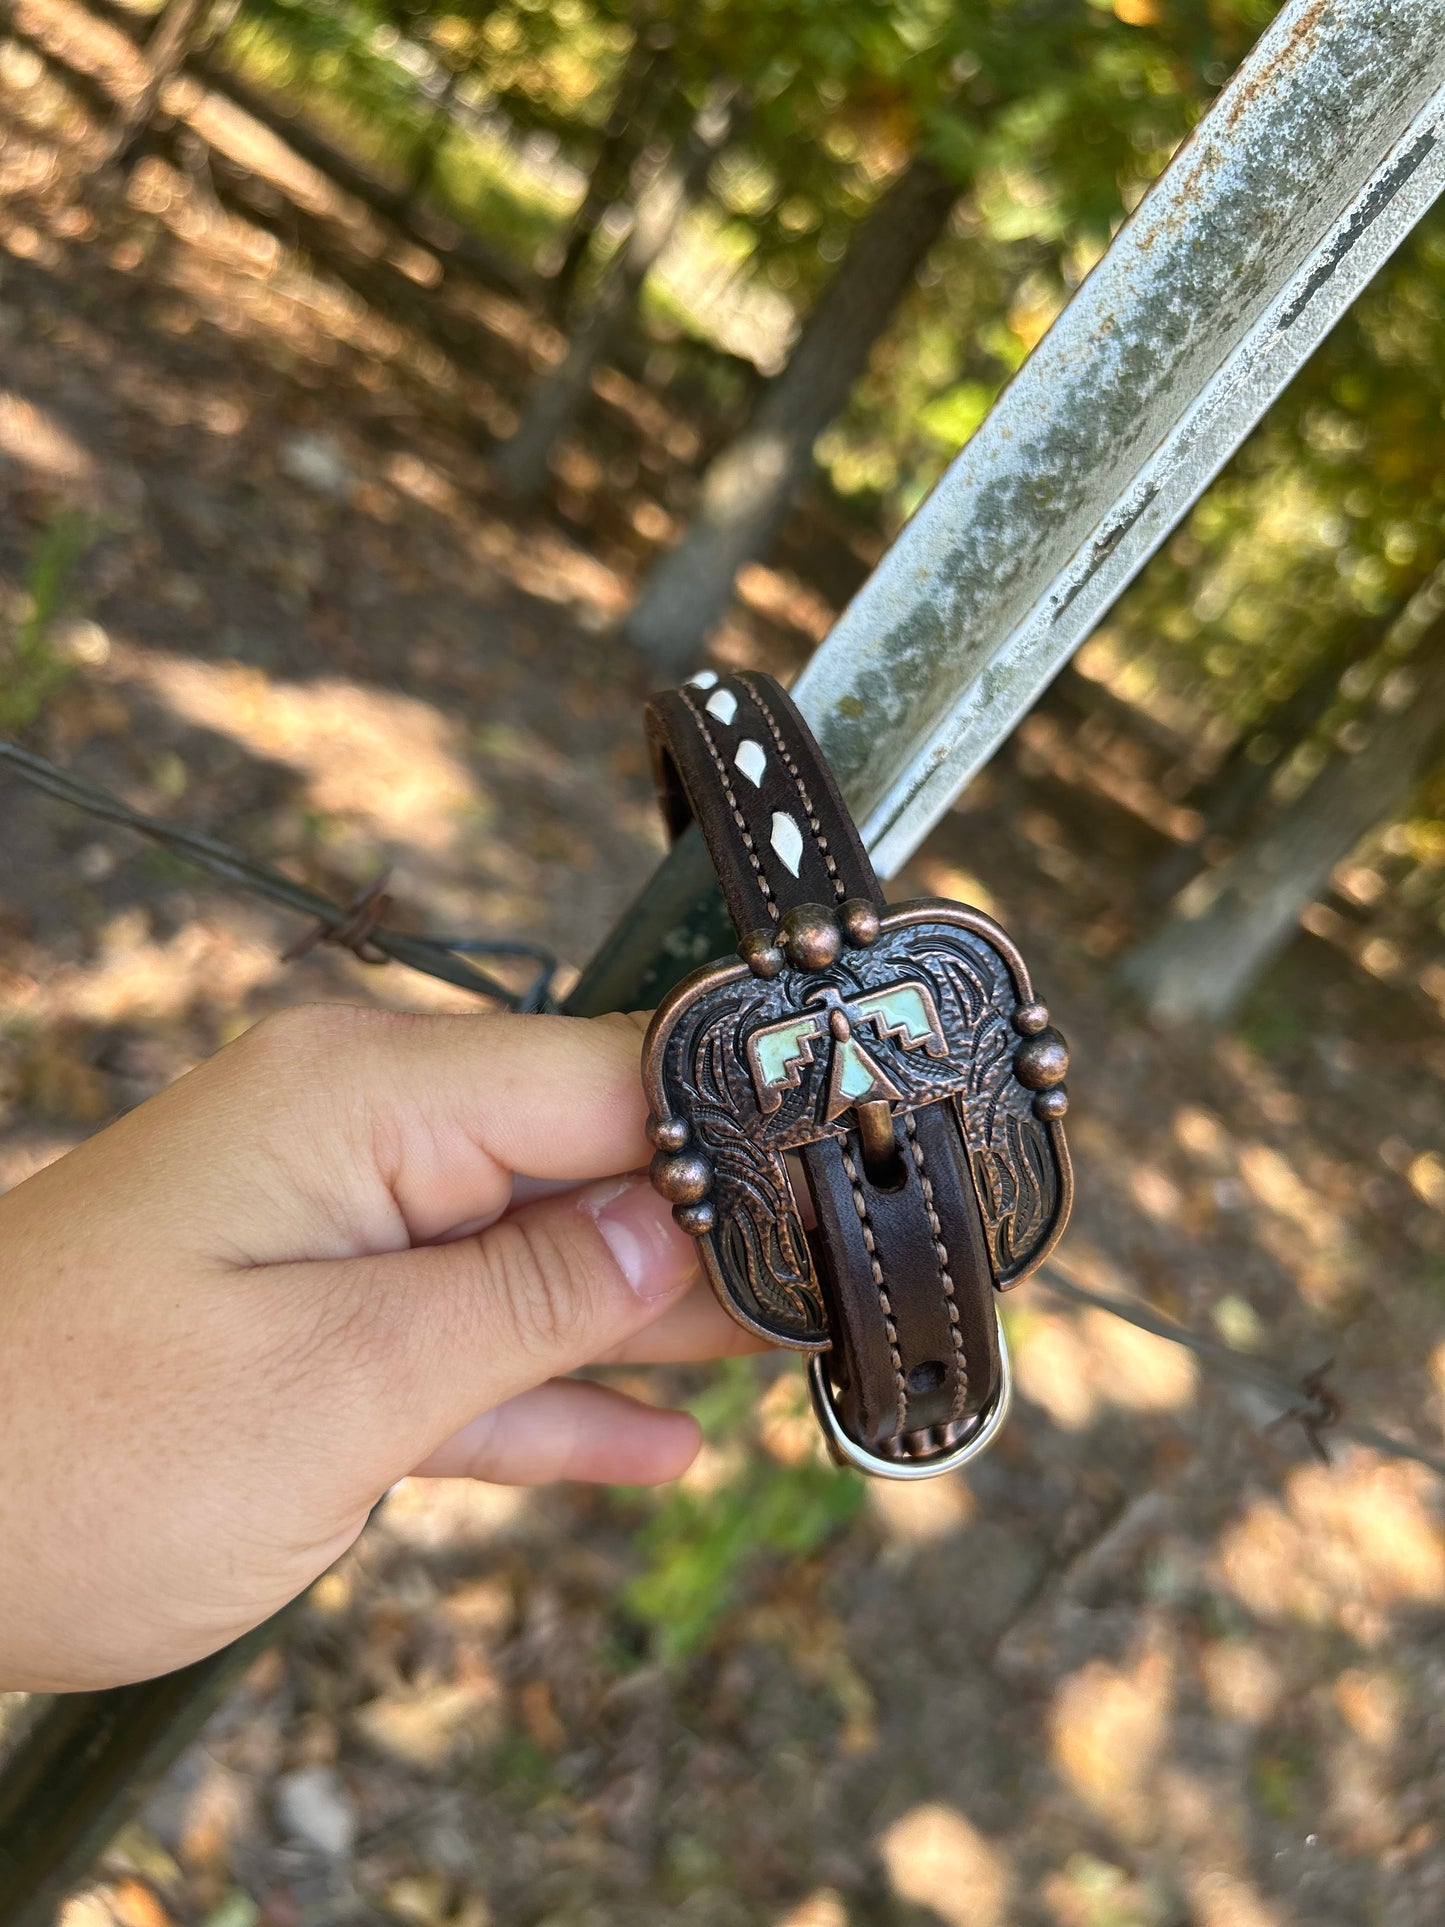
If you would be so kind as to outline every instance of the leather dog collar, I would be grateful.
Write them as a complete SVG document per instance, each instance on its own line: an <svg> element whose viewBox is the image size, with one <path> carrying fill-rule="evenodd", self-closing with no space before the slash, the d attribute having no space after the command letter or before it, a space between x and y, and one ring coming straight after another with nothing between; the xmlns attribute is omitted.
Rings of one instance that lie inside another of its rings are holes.
<svg viewBox="0 0 1445 1927"><path fill-rule="evenodd" d="M643 1050L655 1184L699 1246L704 1271L725 1309L750 1331L808 1354L815 1405L834 1456L881 1476L915 1478L951 1469L984 1448L1004 1421L1009 1369L994 1298L1041 1262L1065 1227L1073 1181L1062 1129L1068 1054L1010 938L981 912L938 899L886 909L870 861L812 735L784 689L766 674L706 675L650 701L646 720L662 806L672 835L698 820L739 939L738 956L691 973L662 1001Z"/></svg>

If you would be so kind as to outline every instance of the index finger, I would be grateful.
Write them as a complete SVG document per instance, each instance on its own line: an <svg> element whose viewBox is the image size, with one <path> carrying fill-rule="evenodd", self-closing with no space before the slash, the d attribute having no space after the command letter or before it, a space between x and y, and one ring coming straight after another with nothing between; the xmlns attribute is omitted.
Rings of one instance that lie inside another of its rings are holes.
<svg viewBox="0 0 1445 1927"><path fill-rule="evenodd" d="M647 1106L639 1075L643 1019L622 1015L588 1019L546 1015L396 1017L390 1013L350 1012L350 1036L338 1040L333 1078L317 1081L324 1109L362 1121L361 1147L369 1156L371 1178L394 1204L411 1243L424 1242L488 1223L511 1202L513 1176L577 1183L638 1169L652 1154L645 1132Z"/></svg>
<svg viewBox="0 0 1445 1927"><path fill-rule="evenodd" d="M650 1157L639 1060L645 1018L532 1015L412 1015L342 1006L305 1005L279 1012L152 1099L31 1180L28 1191L80 1184L88 1197L108 1189L117 1218L238 1267L391 1252L486 1225L508 1208L515 1176L579 1183L636 1170Z"/></svg>

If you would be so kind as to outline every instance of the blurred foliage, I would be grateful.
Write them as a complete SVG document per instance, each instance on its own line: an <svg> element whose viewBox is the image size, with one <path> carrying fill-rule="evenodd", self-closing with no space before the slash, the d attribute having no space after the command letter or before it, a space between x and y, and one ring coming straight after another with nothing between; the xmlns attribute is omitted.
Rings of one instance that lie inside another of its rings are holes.
<svg viewBox="0 0 1445 1927"><path fill-rule="evenodd" d="M783 1463L762 1451L750 1431L758 1409L758 1376L753 1360L731 1360L719 1368L708 1388L690 1407L703 1427L710 1451L721 1456L720 1477L671 1488L657 1500L638 1530L636 1552L640 1567L623 1594L623 1607L650 1628L654 1650L664 1659L677 1660L703 1647L722 1619L737 1607L751 1578L774 1561L799 1561L817 1552L854 1519L866 1498L862 1480L810 1453L797 1463Z"/></svg>
<svg viewBox="0 0 1445 1927"><path fill-rule="evenodd" d="M245 76L290 100L355 155L393 177L406 177L429 134L436 107L432 92L422 88L416 66L435 81L428 63L402 59L403 43L395 28L356 8L317 7L307 0L252 0L225 38L225 55ZM502 132L480 120L462 134L445 137L431 164L429 196L441 210L496 241L519 258L528 261L563 222L567 200L547 179L520 167Z"/></svg>
<svg viewBox="0 0 1445 1927"><path fill-rule="evenodd" d="M616 104L646 53L654 129L676 142L719 79L736 84L747 111L671 249L688 271L651 277L635 325L651 342L649 380L687 345L687 395L722 419L732 416L730 350L774 368L862 218L912 155L924 151L960 186L955 216L817 452L822 483L858 530L894 531L918 506L1274 13L1274 0L789 0L763 8L744 0L612 0L251 0L229 37L232 57L321 116L356 149L405 178L420 144L438 140L430 197L535 268L558 256ZM1276 800L1308 780L1391 669L1390 623L1445 561L1445 216L1429 216L1279 402L1083 653L1085 673L1196 746L1194 781L1236 741L1261 760L1278 755L1271 714L1338 662L1340 685L1270 776ZM1389 861L1433 916L1445 881L1437 797L1427 796ZM600 226L591 277L627 232L625 206ZM758 325L728 334L719 313L749 303Z"/></svg>
<svg viewBox="0 0 1445 1927"><path fill-rule="evenodd" d="M955 5L948 0L793 0L763 9L740 0L511 0L445 9L396 0L252 0L231 36L231 49L252 64L265 60L270 75L330 113L342 110L352 132L371 145L414 141L449 73L466 74L458 98L473 110L494 110L520 133L547 133L566 157L585 160L605 120L633 45L644 38L666 48L679 126L720 78L737 81L750 104L745 136L714 172L714 198L735 226L727 247L771 284L803 301L839 260L852 226L910 154L921 147L976 198L990 239L1099 251L1273 9L1254 0L1179 0L1166 12L1149 0L1120 0L1118 9L1081 0Z"/></svg>
<svg viewBox="0 0 1445 1927"><path fill-rule="evenodd" d="M1126 601L1110 629L1115 655L1137 660L1129 693L1146 701L1156 688L1178 700L1204 703L1239 728L1286 694L1335 640L1399 611L1445 560L1445 219L1437 212L1426 220L1324 344Z"/></svg>
<svg viewBox="0 0 1445 1927"><path fill-rule="evenodd" d="M771 374L860 222L915 154L927 154L960 188L954 214L842 411L817 442L820 478L845 528L890 534L917 508L1276 11L1278 0L778 0L280 0L247 0L224 38L225 55L403 187L423 181L431 201L539 274L557 263L622 101L633 102L641 74L649 139L677 144L720 81L738 90L737 130L639 302L631 363L704 417L702 447L738 426L748 358ZM1203 785L1233 744L1271 764L1270 800L1287 800L1343 741L1411 641L1389 631L1445 559L1445 213L1428 217L1341 323L1080 656L1085 675L1194 746L1191 781ZM1438 785L1372 859L1436 918L1445 881ZM1337 691L1281 753L1271 719L1337 663ZM630 188L598 226L586 289L628 232ZM722 325L742 306L749 326Z"/></svg>

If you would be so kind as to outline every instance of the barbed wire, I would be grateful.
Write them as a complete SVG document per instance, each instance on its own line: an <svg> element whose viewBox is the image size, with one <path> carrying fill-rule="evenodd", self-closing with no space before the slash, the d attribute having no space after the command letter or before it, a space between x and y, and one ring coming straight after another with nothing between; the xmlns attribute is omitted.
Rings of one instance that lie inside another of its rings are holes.
<svg viewBox="0 0 1445 1927"><path fill-rule="evenodd" d="M321 942L339 945L366 962L395 961L524 1013L548 1009L556 961L546 950L529 944L460 938L419 938L392 931L381 922L390 901L380 879L348 905L340 905L208 835L135 811L109 790L1 737L0 763L38 790L89 814L131 830L169 848L219 878L307 917L312 927L284 954L293 959ZM1138 1301L1085 1286L1063 1274L1056 1259L1039 1270L1038 1281L1062 1300L1106 1313L1190 1352L1214 1370L1252 1385L1281 1407L1273 1426L1298 1422L1315 1455L1328 1463L1325 1433L1335 1433L1389 1456L1418 1463L1445 1478L1445 1458L1347 1416L1343 1399L1327 1379L1333 1359L1299 1377L1283 1367L1204 1337ZM531 961L538 973L524 992L513 992L464 960L470 955Z"/></svg>
<svg viewBox="0 0 1445 1927"><path fill-rule="evenodd" d="M1291 1422L1298 1423L1316 1456L1328 1464L1326 1433L1349 1438L1379 1453L1420 1464L1445 1479L1445 1458L1346 1415L1345 1401L1327 1379L1335 1361L1329 1360L1300 1376L1271 1361L1241 1352L1196 1333L1142 1303L1081 1285L1063 1274L1056 1259L1042 1267L1036 1277L1045 1288L1069 1303L1104 1311L1144 1331L1186 1349L1215 1370L1252 1385L1281 1406L1269 1429Z"/></svg>
<svg viewBox="0 0 1445 1927"><path fill-rule="evenodd" d="M381 921L391 903L381 878L348 905L342 905L208 835L134 810L108 789L8 740L0 737L0 764L40 791L93 816L124 827L172 851L236 887L276 903L308 919L312 926L285 955L294 959L319 943L339 945L368 964L394 961L522 1013L548 1009L557 960L546 948L526 943L457 937L416 937L389 928ZM536 969L531 982L518 993L469 962L468 957L530 962Z"/></svg>

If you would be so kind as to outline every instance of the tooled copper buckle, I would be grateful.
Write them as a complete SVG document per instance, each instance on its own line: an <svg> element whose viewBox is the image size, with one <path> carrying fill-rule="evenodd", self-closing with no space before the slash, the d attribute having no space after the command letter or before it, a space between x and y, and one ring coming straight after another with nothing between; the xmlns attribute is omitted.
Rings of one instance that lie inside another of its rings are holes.
<svg viewBox="0 0 1445 1927"><path fill-rule="evenodd" d="M685 977L656 1009L643 1051L654 1183L698 1246L702 1267L722 1306L749 1331L808 1354L813 1403L834 1460L892 1480L932 1477L969 1461L993 1442L1008 1412L1011 1378L995 1295L1023 1279L1057 1242L1071 1205L1071 1173L1062 1129L1068 1056L1015 945L991 918L958 903L927 899L884 910L868 863L811 735L782 690L767 677L741 675L656 699L649 717L665 804L675 828L697 815L738 923L762 905L770 921L742 932L738 960L719 960ZM817 846L810 874L787 827L800 818ZM832 904L795 899L820 879L835 893ZM736 777L751 769L753 797Z"/></svg>

